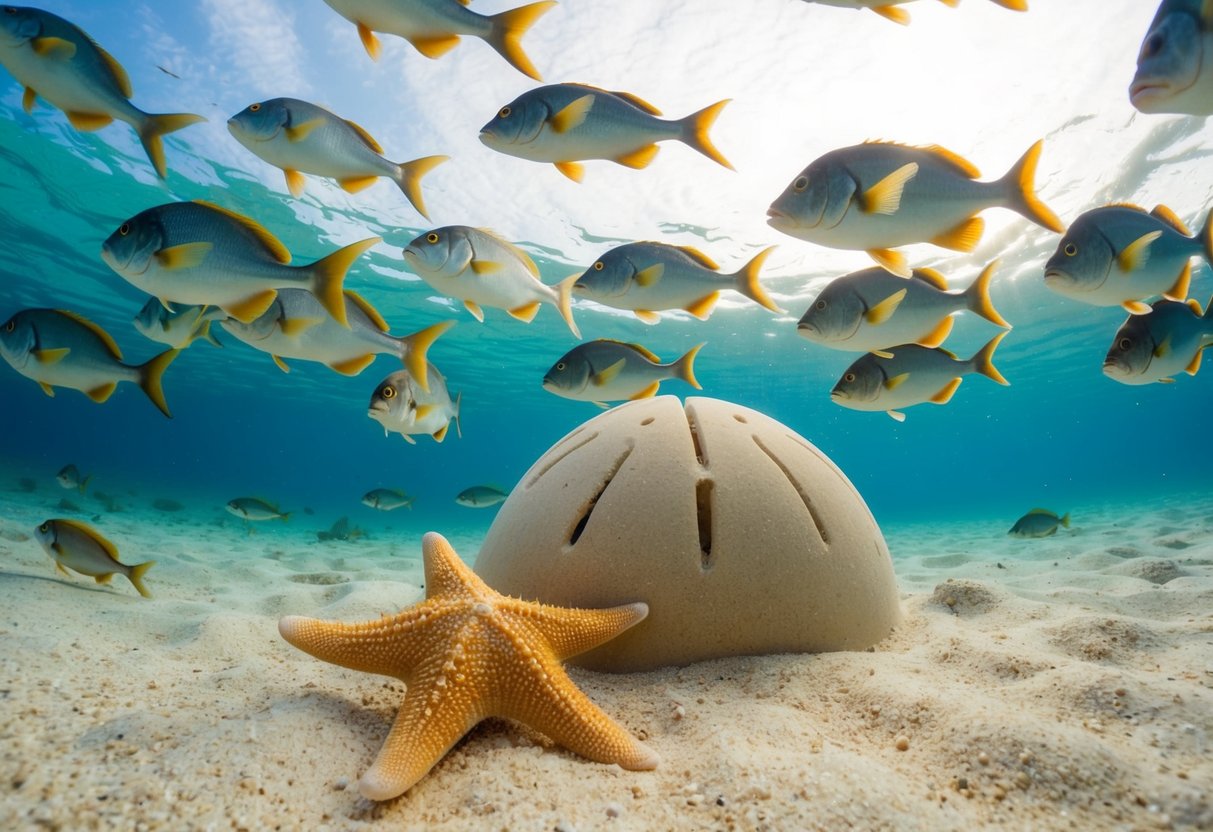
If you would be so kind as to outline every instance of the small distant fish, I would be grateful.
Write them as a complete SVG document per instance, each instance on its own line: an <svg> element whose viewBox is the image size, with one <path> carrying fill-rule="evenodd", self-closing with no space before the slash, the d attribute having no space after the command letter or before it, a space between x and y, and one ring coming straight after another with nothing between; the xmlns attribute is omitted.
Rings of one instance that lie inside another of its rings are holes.
<svg viewBox="0 0 1213 832"><path fill-rule="evenodd" d="M1122 306L1132 314L1146 314L1150 308L1142 299L1160 295L1170 300L1182 301L1187 298L1191 276L1191 257L1202 256L1213 263L1213 210L1207 217L1204 228L1198 238L1167 206L1159 205L1150 212L1131 204L1114 204L1087 211L1078 217L1066 232L1053 256L1045 264L1045 285L1057 293L1096 306Z"/></svg>
<svg viewBox="0 0 1213 832"><path fill-rule="evenodd" d="M899 7L914 0L804 0L808 2L815 2L822 5L860 10L867 9L887 19L902 25L908 25L911 19L909 13ZM1017 11L1027 11L1027 0L991 0L996 4L1005 8ZM954 7L958 5L959 0L940 0L943 4Z"/></svg>
<svg viewBox="0 0 1213 832"><path fill-rule="evenodd" d="M875 351L902 344L913 343L928 347L940 346L952 330L954 313L968 309L1000 327L1011 328L993 306L989 293L989 285L997 264L994 260L969 288L960 292L949 292L946 278L933 269L914 269L909 279L896 276L879 267L848 274L829 283L799 321L798 333L809 340L838 350Z"/></svg>
<svg viewBox="0 0 1213 832"><path fill-rule="evenodd" d="M352 542L366 536L366 531L356 526L351 526L348 517L343 516L332 525L328 531L318 531L317 536L320 541L337 540Z"/></svg>
<svg viewBox="0 0 1213 832"><path fill-rule="evenodd" d="M411 510L415 499L399 489L377 488L365 494L360 501L366 506L383 511L391 511L403 507Z"/></svg>
<svg viewBox="0 0 1213 832"><path fill-rule="evenodd" d="M1204 349L1213 345L1213 298L1203 314L1199 302L1191 299L1184 303L1166 300L1156 301L1145 315L1130 315L1117 332L1107 353L1103 367L1104 374L1122 384L1137 385L1157 382L1172 383L1175 375L1183 371L1194 376L1199 370Z"/></svg>
<svg viewBox="0 0 1213 832"><path fill-rule="evenodd" d="M54 387L65 387L81 391L96 403L106 402L121 381L137 383L151 401L167 417L171 417L161 384L163 373L180 352L176 350L168 350L140 365L123 364L121 352L111 336L97 325L73 312L49 309L27 309L17 313L6 322L0 332L0 355L19 373L37 382L48 396L54 396Z"/></svg>
<svg viewBox="0 0 1213 832"><path fill-rule="evenodd" d="M129 100L132 94L130 80L122 65L77 26L49 12L33 8L5 6L0 17L0 61L24 88L22 106L27 113L31 112L39 96L64 111L73 128L83 131L94 131L106 126L116 119L133 126L160 179L166 177L166 168L162 136L206 119L196 114L149 114L135 107Z"/></svg>
<svg viewBox="0 0 1213 832"><path fill-rule="evenodd" d="M62 488L76 490L81 494L85 493L88 484L92 477L92 474L82 477L80 472L74 464L69 464L60 470L56 476L57 481Z"/></svg>
<svg viewBox="0 0 1213 832"><path fill-rule="evenodd" d="M94 578L98 584L107 584L115 573L124 574L143 598L151 597L142 580L144 575L156 562L150 561L134 565L126 565L119 562L117 548L93 528L81 522L61 518L47 520L36 529L35 537L55 563L57 571L65 576L71 576L64 567Z"/></svg>
<svg viewBox="0 0 1213 832"><path fill-rule="evenodd" d="M179 350L189 347L195 340L202 339L218 347L224 346L210 333L210 322L226 318L225 313L217 307L194 305L175 305L173 310L169 310L157 298L149 298L133 321L136 330L149 339Z"/></svg>
<svg viewBox="0 0 1213 832"><path fill-rule="evenodd" d="M632 310L645 323L658 323L657 310L682 309L702 320L709 318L722 290L731 289L774 312L783 312L770 298L758 280L760 269L774 247L765 248L735 274L720 274L718 264L694 248L651 242L639 242L618 246L605 253L575 281L573 288L575 293L612 308Z"/></svg>
<svg viewBox="0 0 1213 832"><path fill-rule="evenodd" d="M24 542L30 539L29 535L14 529L0 528L0 538L14 542Z"/></svg>
<svg viewBox="0 0 1213 832"><path fill-rule="evenodd" d="M457 436L462 437L460 419L461 393L452 401L445 379L432 364L427 368L431 386L428 391L421 389L409 371L398 371L391 374L378 385L372 395L368 409L368 416L380 423L386 436L391 432L400 433L409 444L416 444L411 435L430 435L438 442L443 442L451 423L455 424Z"/></svg>
<svg viewBox="0 0 1213 832"><path fill-rule="evenodd" d="M893 248L921 241L964 252L973 250L984 232L984 221L976 214L989 207L1005 207L1056 233L1065 231L1058 217L1035 195L1033 181L1043 142L1036 142L1005 176L993 182L977 182L980 172L969 161L939 146L915 147L880 141L839 149L821 156L802 171L768 209L769 225L796 238L839 249L864 250L881 266L904 278L912 275L904 256Z"/></svg>
<svg viewBox="0 0 1213 832"><path fill-rule="evenodd" d="M1070 528L1070 513L1060 517L1054 512L1041 508L1035 508L1017 520L1008 533L1011 537L1024 538L1042 538L1055 534L1059 526Z"/></svg>
<svg viewBox="0 0 1213 832"><path fill-rule="evenodd" d="M551 163L565 176L579 183L584 177L584 168L579 162L592 159L609 160L634 169L647 168L658 152L657 142L669 140L680 141L732 171L732 166L711 142L708 132L729 100L723 100L681 119L667 120L660 118L661 110L629 93L609 91L583 84L563 83L530 90L503 107L481 130L480 139L487 146L501 153L533 161Z"/></svg>
<svg viewBox="0 0 1213 832"><path fill-rule="evenodd" d="M226 505L227 511L248 521L258 521L280 519L286 521L290 516L291 512L281 513L276 506L258 498L250 497L241 497L229 501Z"/></svg>
<svg viewBox="0 0 1213 832"><path fill-rule="evenodd" d="M108 513L114 513L121 512L123 508L116 498L106 492L98 490L94 492L93 498L104 504L105 511Z"/></svg>
<svg viewBox="0 0 1213 832"><path fill-rule="evenodd" d="M663 365L657 356L642 346L609 339L599 339L579 345L567 353L549 369L543 380L543 388L561 397L605 405L606 401L633 400L655 396L663 379L679 378L697 389L702 389L694 374L693 362L703 344L695 346L677 360Z"/></svg>
<svg viewBox="0 0 1213 832"><path fill-rule="evenodd" d="M1007 332L997 335L969 360L962 360L943 348L928 348L912 344L897 346L883 354L868 353L852 364L831 391L831 400L846 408L863 411L884 411L897 421L904 421L905 416L899 409L926 402L945 405L952 397L965 375L978 373L1004 385L1010 384L992 364L995 349Z"/></svg>
<svg viewBox="0 0 1213 832"><path fill-rule="evenodd" d="M455 497L455 502L460 505L471 508L481 508L490 507L506 500L509 495L492 486L482 485L467 488Z"/></svg>
<svg viewBox="0 0 1213 832"><path fill-rule="evenodd" d="M23 477L18 480L19 489L23 492L30 493L37 491L37 483L34 479L27 477Z"/></svg>
<svg viewBox="0 0 1213 832"><path fill-rule="evenodd" d="M277 98L251 104L227 122L229 131L244 146L263 160L283 170L288 188L293 196L300 197L305 189L304 173L335 179L346 192L355 193L373 184L381 177L387 177L395 183L418 212L428 219L420 187L422 176L450 157L444 156L428 156L400 164L387 160L379 143L360 126L314 104L293 98Z"/></svg>
<svg viewBox="0 0 1213 832"><path fill-rule="evenodd" d="M306 288L313 292L327 311L343 325L347 324L342 292L345 275L358 256L382 240L378 236L348 245L307 266L290 266L291 254L280 241L254 220L210 203L195 201L165 204L145 210L120 225L102 245L102 259L113 270L136 287L159 299L165 306L172 307L173 303L215 305L241 322L251 322L268 309L280 288Z"/></svg>
<svg viewBox="0 0 1213 832"><path fill-rule="evenodd" d="M1129 87L1129 98L1134 107L1144 113L1171 113L1204 116L1213 115L1213 5L1206 0L1162 0L1139 51L1136 73Z"/></svg>
<svg viewBox="0 0 1213 832"><path fill-rule="evenodd" d="M465 307L479 322L484 320L482 305L506 310L510 315L525 322L532 321L542 303L555 306L576 338L580 336L571 309L571 291L577 276L570 277L553 287L540 282L539 268L524 251L488 230L456 225L436 228L414 239L402 252L408 267L430 286L445 295L462 300Z"/></svg>
<svg viewBox="0 0 1213 832"><path fill-rule="evenodd" d="M155 509L165 512L177 512L184 510L184 505L177 501L169 498L156 498L152 504Z"/></svg>
<svg viewBox="0 0 1213 832"><path fill-rule="evenodd" d="M376 61L380 58L381 46L374 32L396 35L408 41L422 54L431 59L438 58L457 46L461 35L481 38L515 68L535 80L542 79L521 46L521 38L539 18L557 4L554 0L544 0L492 15L482 15L467 9L461 0L324 0L339 14L356 24L361 41L369 56Z"/></svg>
<svg viewBox="0 0 1213 832"><path fill-rule="evenodd" d="M303 510L305 515L312 516L315 514L315 510L310 507L305 507Z"/></svg>

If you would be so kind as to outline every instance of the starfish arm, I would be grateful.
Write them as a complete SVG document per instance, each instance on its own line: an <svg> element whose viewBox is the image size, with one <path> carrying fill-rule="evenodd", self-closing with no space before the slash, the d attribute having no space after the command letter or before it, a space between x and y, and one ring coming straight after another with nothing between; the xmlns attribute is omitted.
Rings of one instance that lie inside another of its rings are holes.
<svg viewBox="0 0 1213 832"><path fill-rule="evenodd" d="M447 540L438 533L430 532L423 535L422 546L427 598L457 598L486 597L495 594L462 560Z"/></svg>
<svg viewBox="0 0 1213 832"><path fill-rule="evenodd" d="M423 660L428 650L422 630L426 621L426 604L419 604L396 615L366 622L348 623L321 620L299 616L286 616L279 620L279 632L287 642L318 659L355 670L404 679L411 668Z"/></svg>
<svg viewBox="0 0 1213 832"><path fill-rule="evenodd" d="M644 619L648 613L648 605L640 602L603 609L572 609L516 601L512 613L525 617L550 645L556 656L562 661L605 643Z"/></svg>

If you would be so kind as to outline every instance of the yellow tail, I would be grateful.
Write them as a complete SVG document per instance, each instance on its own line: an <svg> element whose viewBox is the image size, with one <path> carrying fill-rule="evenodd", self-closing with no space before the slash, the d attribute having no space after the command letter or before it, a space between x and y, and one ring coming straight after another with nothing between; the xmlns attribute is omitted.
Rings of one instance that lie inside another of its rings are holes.
<svg viewBox="0 0 1213 832"><path fill-rule="evenodd" d="M1002 7L1010 10L1023 12L1028 10L1027 0L993 0L991 1Z"/></svg>
<svg viewBox="0 0 1213 832"><path fill-rule="evenodd" d="M987 265L974 283L964 292L967 308L998 326L1008 329L1012 326L1000 315L994 307L989 292L989 286L993 275L999 264L999 260L995 259Z"/></svg>
<svg viewBox="0 0 1213 832"><path fill-rule="evenodd" d="M1070 512L1068 512L1060 518L1060 525L1068 529L1070 528L1071 524Z"/></svg>
<svg viewBox="0 0 1213 832"><path fill-rule="evenodd" d="M177 114L149 114L138 131L141 142L160 179L166 178L166 164L162 140L162 136L196 123L207 121L204 117L194 114L181 113Z"/></svg>
<svg viewBox="0 0 1213 832"><path fill-rule="evenodd" d="M426 210L420 187L420 181L423 176L435 167L451 158L444 155L436 155L421 158L400 164L396 182L406 197L418 212L428 220L429 216Z"/></svg>
<svg viewBox="0 0 1213 832"><path fill-rule="evenodd" d="M451 320L438 323L400 339L401 349L400 357L409 374L414 378L425 392L429 392L427 353L434 341L454 325L455 321Z"/></svg>
<svg viewBox="0 0 1213 832"><path fill-rule="evenodd" d="M147 599L152 597L142 581L144 575L150 568L156 564L155 560L142 563L132 566L128 578L140 595Z"/></svg>
<svg viewBox="0 0 1213 832"><path fill-rule="evenodd" d="M305 268L313 275L309 288L328 313L344 327L349 328L345 305L344 287L343 283L347 273L355 260L363 253L383 240L379 237L374 237L345 246Z"/></svg>
<svg viewBox="0 0 1213 832"><path fill-rule="evenodd" d="M701 385L698 381L694 374L693 363L695 358L706 342L699 344L692 348L675 363L673 377L682 379L697 389L702 389Z"/></svg>
<svg viewBox="0 0 1213 832"><path fill-rule="evenodd" d="M1211 210L1207 217L1203 228L1200 234L1201 243L1204 256L1209 263L1213 265L1213 210Z"/></svg>
<svg viewBox="0 0 1213 832"><path fill-rule="evenodd" d="M681 120L683 132L681 140L693 148L730 170L736 170L733 166L711 142L708 132L724 107L732 99L726 99L688 116Z"/></svg>
<svg viewBox="0 0 1213 832"><path fill-rule="evenodd" d="M1008 333L1003 331L990 340L970 361L975 371L1003 385L1011 384L995 367L992 361L994 352L1000 342Z"/></svg>
<svg viewBox="0 0 1213 832"><path fill-rule="evenodd" d="M1007 206L1034 222L1056 233L1064 233L1065 228L1060 219L1035 194L1034 183L1036 168L1043 145L1043 139L1035 143L1000 181L1005 187L1007 198Z"/></svg>
<svg viewBox="0 0 1213 832"><path fill-rule="evenodd" d="M580 332L573 318L571 301L573 288L580 275L569 276L556 285L558 300L558 308L562 317L575 337L580 339Z"/></svg>
<svg viewBox="0 0 1213 832"><path fill-rule="evenodd" d="M761 251L734 276L736 281L736 290L741 294L773 312L780 313L784 311L774 303L759 282L759 273L765 261L776 246L771 246Z"/></svg>
<svg viewBox="0 0 1213 832"><path fill-rule="evenodd" d="M168 418L172 418L162 386L162 377L164 372L181 351L176 349L170 349L158 355L137 368L139 373L138 383L145 393L156 407Z"/></svg>
<svg viewBox="0 0 1213 832"><path fill-rule="evenodd" d="M543 79L521 47L521 38L539 18L557 4L556 0L544 0L491 16L492 30L485 38L486 42L507 60L511 65L534 80L539 81Z"/></svg>

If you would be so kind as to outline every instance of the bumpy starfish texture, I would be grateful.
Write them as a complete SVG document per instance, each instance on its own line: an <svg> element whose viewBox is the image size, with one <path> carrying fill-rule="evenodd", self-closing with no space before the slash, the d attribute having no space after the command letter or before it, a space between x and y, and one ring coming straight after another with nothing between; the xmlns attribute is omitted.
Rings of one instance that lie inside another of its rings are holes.
<svg viewBox="0 0 1213 832"><path fill-rule="evenodd" d="M473 725L488 717L499 716L521 721L585 758L634 770L654 769L660 759L590 701L567 676L560 662L608 641L647 616L647 604L637 603L601 610L568 609L527 602L498 594L477 577L442 536L431 532L422 538L427 599L397 614L374 621L348 624L288 615L279 621L279 633L292 645L320 659L352 669L396 677L408 686L396 719L374 763L359 782L359 793L371 800L386 800L400 795L422 778Z"/></svg>

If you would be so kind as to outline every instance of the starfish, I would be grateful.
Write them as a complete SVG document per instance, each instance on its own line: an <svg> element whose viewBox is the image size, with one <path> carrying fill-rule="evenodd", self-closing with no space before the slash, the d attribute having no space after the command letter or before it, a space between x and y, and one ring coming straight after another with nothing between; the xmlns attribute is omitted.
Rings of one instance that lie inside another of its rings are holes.
<svg viewBox="0 0 1213 832"><path fill-rule="evenodd" d="M641 602L598 610L570 609L528 602L498 594L476 576L441 535L431 532L422 537L426 599L393 616L351 624L294 616L281 618L278 629L285 640L316 658L356 670L391 676L404 680L407 690L395 721L375 761L359 782L359 791L365 798L381 801L397 797L414 785L477 723L490 716L506 717L525 723L585 758L634 770L653 770L660 759L581 693L560 662L608 641L647 616L648 606Z"/></svg>

